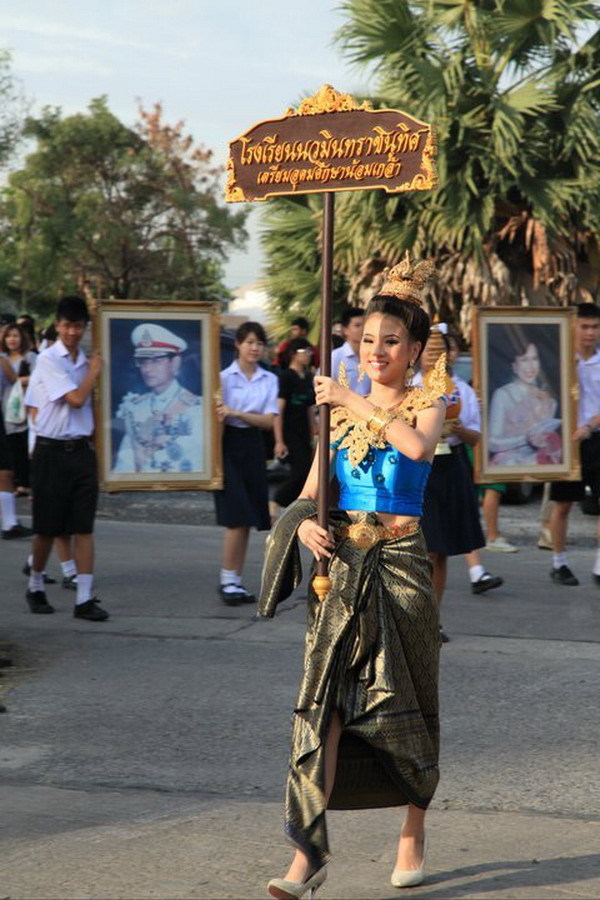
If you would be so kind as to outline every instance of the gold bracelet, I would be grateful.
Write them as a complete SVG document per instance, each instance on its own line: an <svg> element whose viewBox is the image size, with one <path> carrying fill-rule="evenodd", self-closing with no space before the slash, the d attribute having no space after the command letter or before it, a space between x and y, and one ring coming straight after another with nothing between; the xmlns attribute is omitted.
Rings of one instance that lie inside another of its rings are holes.
<svg viewBox="0 0 600 900"><path fill-rule="evenodd" d="M366 423L368 430L380 441L384 441L384 433L387 428L396 417L396 410L384 410L377 406L369 418Z"/></svg>
<svg viewBox="0 0 600 900"><path fill-rule="evenodd" d="M369 431L374 434L378 434L383 425L384 419L384 410L379 407L375 407L369 418L367 419L366 424Z"/></svg>

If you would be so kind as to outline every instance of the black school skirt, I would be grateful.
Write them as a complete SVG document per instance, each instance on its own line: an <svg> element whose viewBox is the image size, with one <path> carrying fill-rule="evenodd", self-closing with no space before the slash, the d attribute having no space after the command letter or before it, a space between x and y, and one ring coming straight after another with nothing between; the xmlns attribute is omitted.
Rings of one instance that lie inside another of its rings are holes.
<svg viewBox="0 0 600 900"><path fill-rule="evenodd" d="M5 471L13 471L13 464L12 455L6 434L1 409L0 412L0 470Z"/></svg>
<svg viewBox="0 0 600 900"><path fill-rule="evenodd" d="M227 527L251 526L261 530L269 530L271 526L268 505L268 484L267 479L264 441L260 429L225 426L223 440L224 490L214 492L217 524Z"/></svg>
<svg viewBox="0 0 600 900"><path fill-rule="evenodd" d="M428 550L448 556L461 555L484 546L485 541L480 521L478 502L464 445L457 445L451 453L435 456L424 496L423 515L421 523Z"/></svg>

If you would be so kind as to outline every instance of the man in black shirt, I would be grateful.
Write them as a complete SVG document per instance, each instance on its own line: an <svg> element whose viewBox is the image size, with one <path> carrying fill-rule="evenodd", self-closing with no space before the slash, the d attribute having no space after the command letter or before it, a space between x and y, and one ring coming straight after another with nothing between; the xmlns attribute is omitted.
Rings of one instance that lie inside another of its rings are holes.
<svg viewBox="0 0 600 900"><path fill-rule="evenodd" d="M300 337L291 341L289 347L289 367L279 374L279 415L275 419L275 455L281 459L285 458L291 469L290 475L279 487L274 496L274 503L271 507L271 514L276 516L278 507L287 506L297 498L307 477L311 465L313 453L312 440L315 433L315 400L312 376L309 371L312 360L312 348L307 339Z"/></svg>

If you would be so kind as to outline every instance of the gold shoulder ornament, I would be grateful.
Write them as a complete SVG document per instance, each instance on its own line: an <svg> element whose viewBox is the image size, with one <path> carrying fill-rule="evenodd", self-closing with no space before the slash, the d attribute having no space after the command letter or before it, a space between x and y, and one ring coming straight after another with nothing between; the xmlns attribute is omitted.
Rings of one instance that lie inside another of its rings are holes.
<svg viewBox="0 0 600 900"><path fill-rule="evenodd" d="M340 363L338 373L338 383L343 387L350 388L349 382L347 377L347 373L346 366L343 360Z"/></svg>
<svg viewBox="0 0 600 900"><path fill-rule="evenodd" d="M339 444L337 450L348 450L348 458L351 466L355 467L363 461L370 449L385 449L387 442L381 434L375 434L369 429L367 420L361 419L344 407L335 407L331 412L331 442ZM416 419L417 413L432 406L435 402L446 394L447 386L446 353L439 357L429 378L427 386L410 388L397 406L388 411L393 414L389 420L399 419L411 427L416 427ZM342 374L340 371L340 384Z"/></svg>

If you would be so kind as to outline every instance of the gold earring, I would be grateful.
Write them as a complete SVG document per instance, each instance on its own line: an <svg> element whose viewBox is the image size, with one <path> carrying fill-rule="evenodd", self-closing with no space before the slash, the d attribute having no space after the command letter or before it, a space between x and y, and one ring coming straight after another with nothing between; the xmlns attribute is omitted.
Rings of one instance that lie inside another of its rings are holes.
<svg viewBox="0 0 600 900"><path fill-rule="evenodd" d="M406 371L406 375L405 384L407 387L411 387L415 373L414 365L411 361Z"/></svg>
<svg viewBox="0 0 600 900"><path fill-rule="evenodd" d="M361 364L359 364L358 368L359 376L357 380L359 381L357 382L361 382L363 381L365 376L365 372Z"/></svg>

